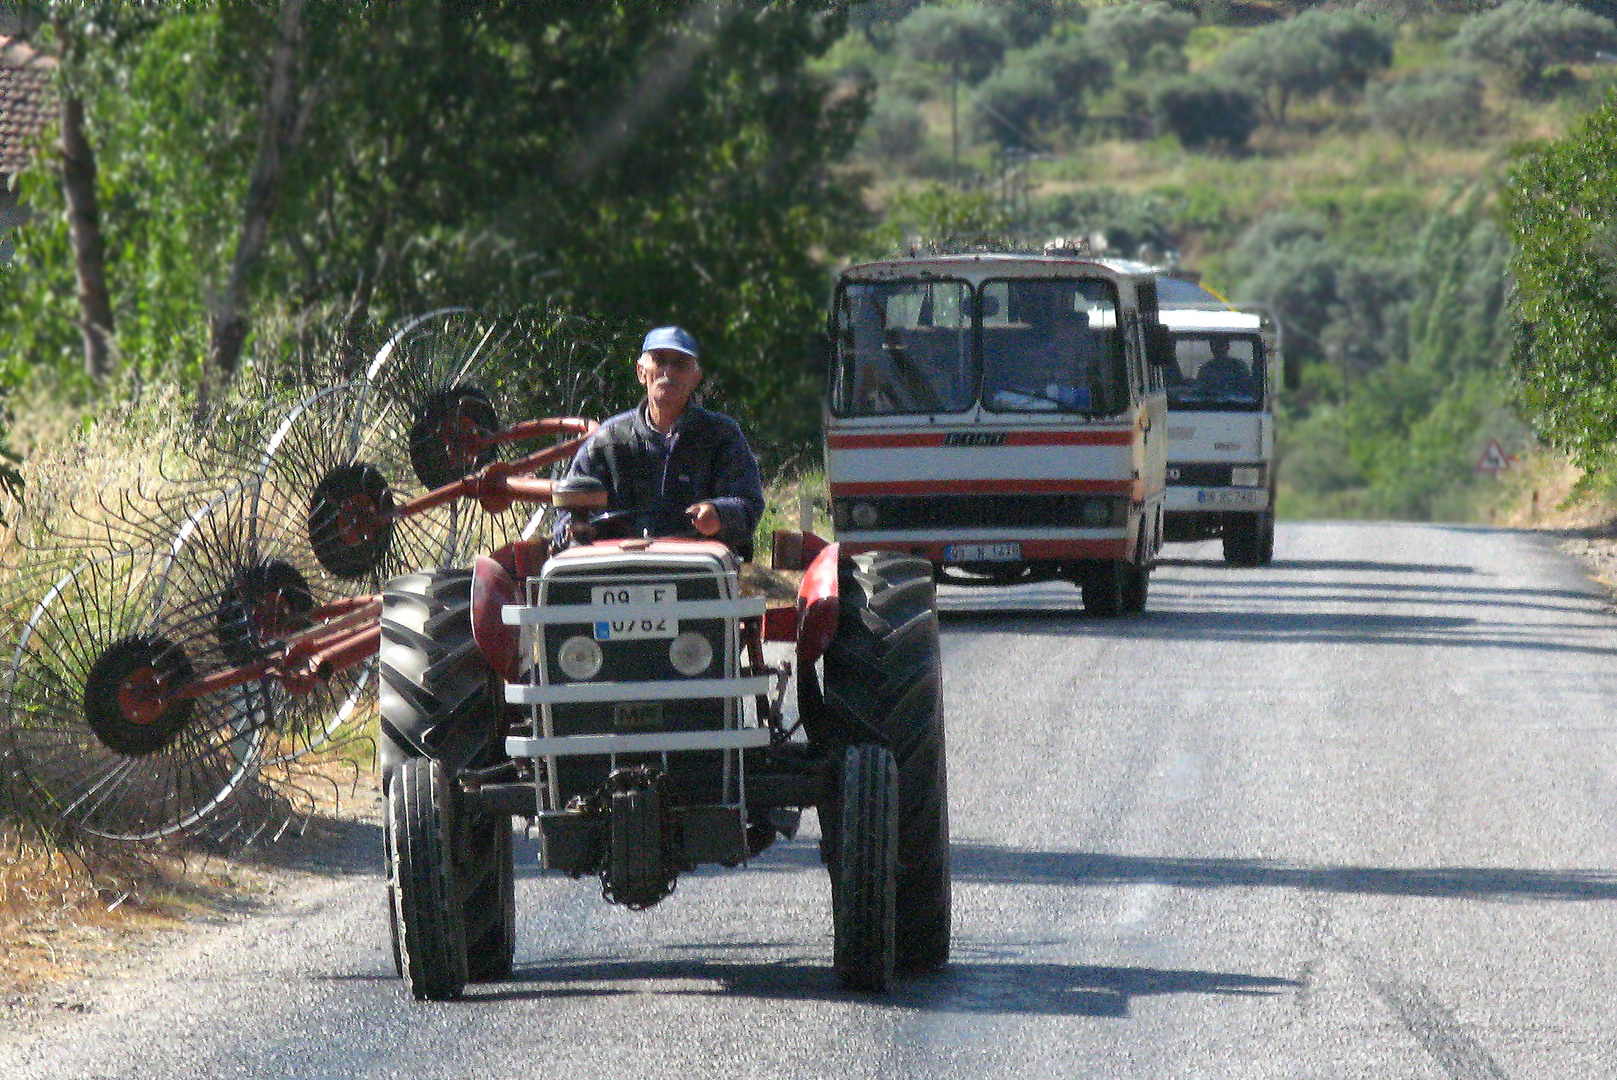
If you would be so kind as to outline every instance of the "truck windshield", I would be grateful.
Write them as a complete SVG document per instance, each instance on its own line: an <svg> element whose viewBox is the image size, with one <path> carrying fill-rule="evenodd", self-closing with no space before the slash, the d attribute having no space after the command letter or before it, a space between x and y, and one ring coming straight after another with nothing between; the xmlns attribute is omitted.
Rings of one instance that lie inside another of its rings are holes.
<svg viewBox="0 0 1617 1080"><path fill-rule="evenodd" d="M982 287L982 326L983 406L994 412L1063 412L1110 416L1124 411L1129 404L1127 372L1119 329L1117 302L1110 283L1096 279L1011 279L987 281Z"/></svg>
<svg viewBox="0 0 1617 1080"><path fill-rule="evenodd" d="M1177 366L1166 370L1169 408L1237 411L1261 409L1264 401L1263 356L1261 340L1250 336L1219 334L1175 334L1175 357Z"/></svg>
<svg viewBox="0 0 1617 1080"><path fill-rule="evenodd" d="M975 400L975 372L972 356L972 308L970 287L964 282L932 280L887 282L851 282L842 290L836 310L836 367L832 387L832 409L840 415L884 415L964 412Z"/></svg>

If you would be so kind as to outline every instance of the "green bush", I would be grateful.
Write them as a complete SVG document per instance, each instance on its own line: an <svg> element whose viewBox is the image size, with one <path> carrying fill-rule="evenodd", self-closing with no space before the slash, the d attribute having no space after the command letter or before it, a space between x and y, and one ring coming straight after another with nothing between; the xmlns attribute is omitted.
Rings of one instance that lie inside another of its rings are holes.
<svg viewBox="0 0 1617 1080"><path fill-rule="evenodd" d="M1530 89L1540 85L1547 67L1590 59L1597 51L1617 49L1617 27L1610 20L1570 5L1549 0L1508 0L1492 11L1467 18L1449 46L1455 57L1491 64L1507 72L1519 87Z"/></svg>
<svg viewBox="0 0 1617 1080"><path fill-rule="evenodd" d="M1232 150L1243 148L1259 123L1257 100L1251 92L1238 86L1197 76L1188 76L1170 80L1157 87L1151 94L1150 108L1157 131L1174 134L1185 148L1195 150L1216 147Z"/></svg>
<svg viewBox="0 0 1617 1080"><path fill-rule="evenodd" d="M999 12L982 3L967 2L952 6L927 6L918 8L904 18L895 29L895 39L901 53L913 61L956 71L967 83L976 83L987 77L1000 61L1009 43L1005 27Z"/></svg>
<svg viewBox="0 0 1617 1080"><path fill-rule="evenodd" d="M1394 32L1368 17L1351 12L1314 9L1282 22L1271 24L1242 39L1220 56L1216 68L1232 79L1248 83L1262 95L1265 111L1273 122L1285 124L1290 103L1329 92L1341 97L1361 90L1371 75L1390 66L1393 58Z"/></svg>
<svg viewBox="0 0 1617 1080"><path fill-rule="evenodd" d="M888 161L897 161L911 157L921 147L924 137L924 127L920 113L915 103L907 98L883 91L877 95L870 114L865 139L870 151Z"/></svg>
<svg viewBox="0 0 1617 1080"><path fill-rule="evenodd" d="M1486 118L1483 82L1478 72L1468 67L1436 66L1387 83L1371 85L1367 93L1364 108L1366 114L1377 127L1403 138L1413 140L1433 140L1455 143L1472 139L1484 129Z"/></svg>
<svg viewBox="0 0 1617 1080"><path fill-rule="evenodd" d="M1197 21L1194 15L1173 8L1159 0L1143 4L1100 8L1089 19L1087 32L1101 48L1122 57L1131 73L1159 66L1149 60L1154 50L1169 50L1173 53L1180 53Z"/></svg>

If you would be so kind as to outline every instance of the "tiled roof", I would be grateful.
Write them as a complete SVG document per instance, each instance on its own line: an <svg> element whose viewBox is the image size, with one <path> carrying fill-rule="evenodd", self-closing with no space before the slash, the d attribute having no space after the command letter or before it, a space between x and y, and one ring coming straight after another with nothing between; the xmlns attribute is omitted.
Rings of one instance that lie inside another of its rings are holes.
<svg viewBox="0 0 1617 1080"><path fill-rule="evenodd" d="M0 174L12 175L25 167L29 160L32 141L54 118L57 108L55 95L50 86L56 66L55 59L38 53L24 42L0 38Z"/></svg>

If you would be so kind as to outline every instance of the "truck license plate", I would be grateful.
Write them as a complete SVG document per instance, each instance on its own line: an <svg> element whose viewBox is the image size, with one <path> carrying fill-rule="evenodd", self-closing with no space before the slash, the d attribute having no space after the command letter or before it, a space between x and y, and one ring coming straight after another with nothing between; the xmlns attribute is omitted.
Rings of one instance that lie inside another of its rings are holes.
<svg viewBox="0 0 1617 1080"><path fill-rule="evenodd" d="M1204 489L1197 492L1197 500L1199 504L1232 507L1255 507L1261 505L1263 492L1259 490L1241 489Z"/></svg>
<svg viewBox="0 0 1617 1080"><path fill-rule="evenodd" d="M609 618L595 622L593 636L598 641L633 640L676 637L679 632L677 619L646 614L642 611L637 617L620 619ZM629 606L641 608L673 603L677 600L676 588L673 583L626 586L596 586L592 588L592 602L596 607Z"/></svg>
<svg viewBox="0 0 1617 1080"><path fill-rule="evenodd" d="M1023 558L1020 543L1008 543L978 544L954 544L945 546L945 561L964 563L971 562L996 562L1019 561Z"/></svg>

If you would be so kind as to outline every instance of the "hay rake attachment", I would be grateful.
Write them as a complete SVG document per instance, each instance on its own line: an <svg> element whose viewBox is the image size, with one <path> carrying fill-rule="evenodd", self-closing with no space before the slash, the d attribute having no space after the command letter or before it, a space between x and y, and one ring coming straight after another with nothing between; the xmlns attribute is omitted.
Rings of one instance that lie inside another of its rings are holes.
<svg viewBox="0 0 1617 1080"><path fill-rule="evenodd" d="M300 400L251 454L238 448L241 478L187 513L185 497L126 498L72 540L38 551L20 580L49 583L38 602L20 605L15 643L0 670L0 755L59 820L113 839L149 840L176 835L255 835L286 810L296 766L356 735L357 719L373 695L382 583L401 572L468 563L474 555L533 531L550 497L550 480L534 474L568 460L595 423L573 417L500 424L511 403L479 386L477 364L503 347L502 325L453 310L415 320L390 339L362 381L321 389ZM501 457L514 442L561 439L515 460ZM215 460L230 441L214 438L206 449Z"/></svg>

